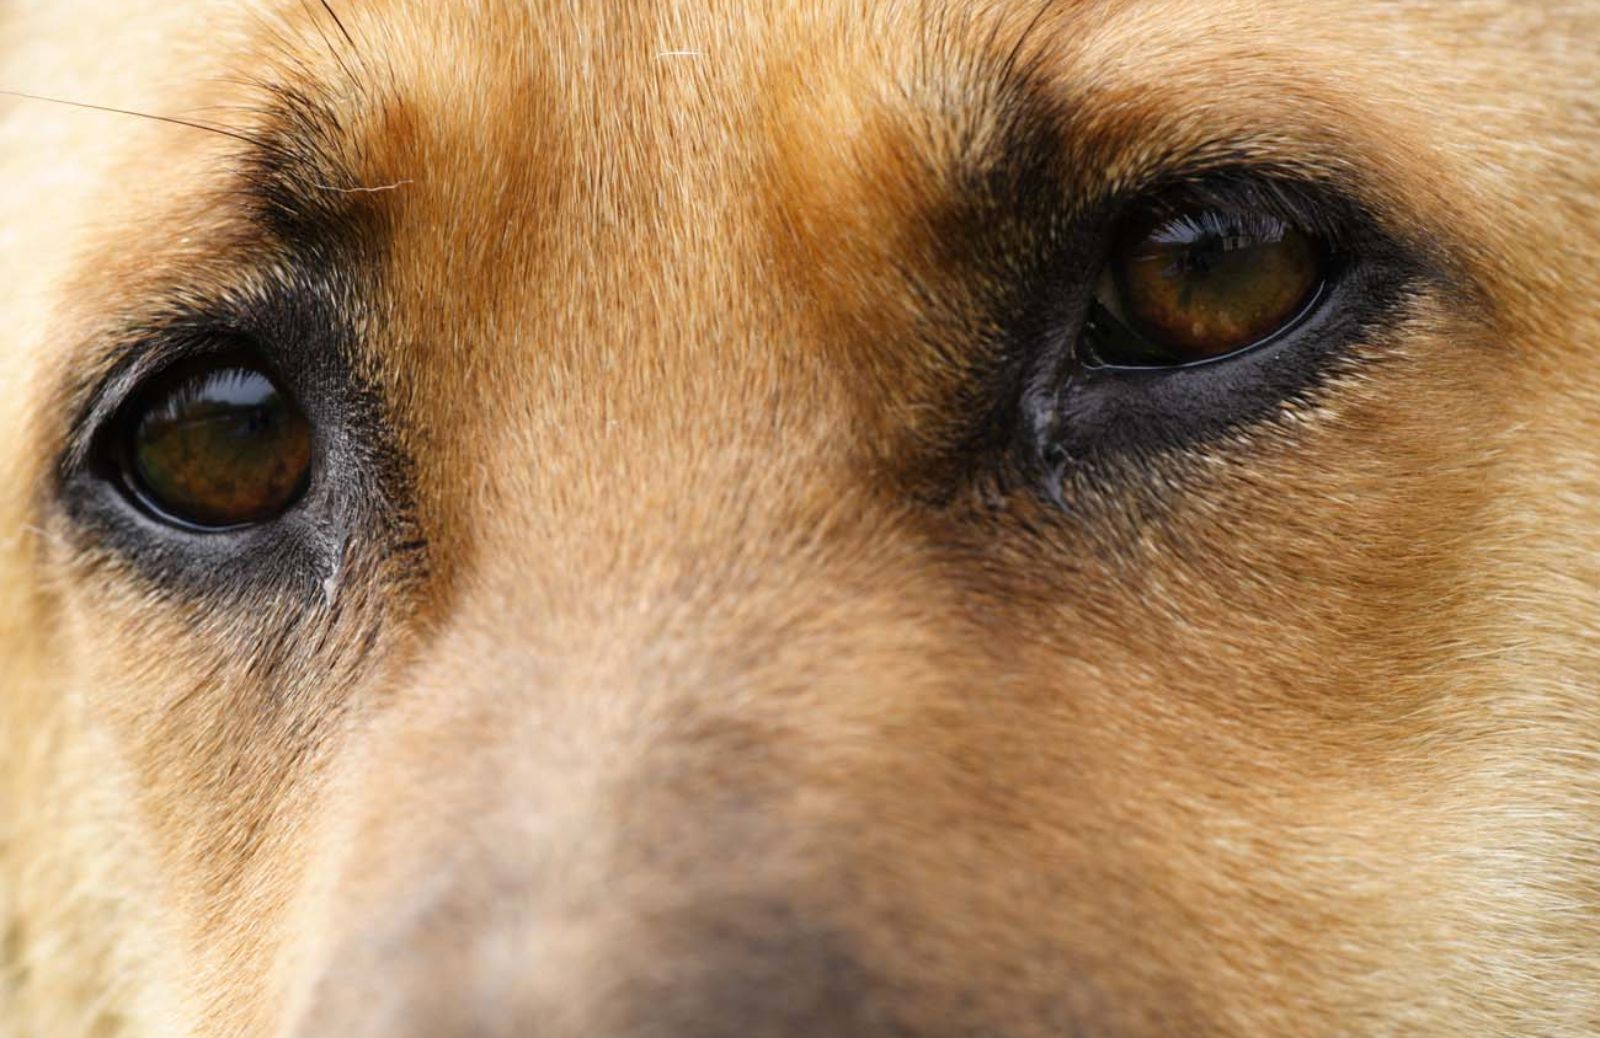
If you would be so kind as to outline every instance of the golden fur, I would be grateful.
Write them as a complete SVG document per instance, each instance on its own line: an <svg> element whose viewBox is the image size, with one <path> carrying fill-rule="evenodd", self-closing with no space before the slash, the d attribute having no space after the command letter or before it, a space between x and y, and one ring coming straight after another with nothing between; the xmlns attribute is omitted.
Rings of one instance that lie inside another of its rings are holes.
<svg viewBox="0 0 1600 1038"><path fill-rule="evenodd" d="M1586 0L640 0L332 0L0 0L0 89L203 122L238 136L20 98L0 100L0 1037L465 1034L567 1036L1594 1035L1600 1028L1600 6ZM961 422L983 301L949 235L960 164L1007 136L1019 81L1053 114L1070 191L1095 198L1222 155L1331 177L1438 272L1313 400L1057 505L937 460ZM393 453L393 514L341 544L315 593L209 598L164 583L74 525L53 475L85 396L153 306L253 290L307 259L284 242L340 227L334 294ZM305 200L265 232L246 199L286 187Z"/></svg>

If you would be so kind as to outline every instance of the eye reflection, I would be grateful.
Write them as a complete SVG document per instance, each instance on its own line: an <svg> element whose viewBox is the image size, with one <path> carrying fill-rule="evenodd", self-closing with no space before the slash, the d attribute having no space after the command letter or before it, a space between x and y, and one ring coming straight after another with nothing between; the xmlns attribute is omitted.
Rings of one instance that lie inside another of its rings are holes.
<svg viewBox="0 0 1600 1038"><path fill-rule="evenodd" d="M165 379L141 400L124 427L123 457L126 482L136 497L159 516L194 528L223 529L265 522L282 514L300 498L309 482L312 454L312 431L306 416L266 373L252 367L234 364L191 370L177 378Z"/></svg>
<svg viewBox="0 0 1600 1038"><path fill-rule="evenodd" d="M1142 214L1127 222L1117 234L1097 285L1088 346L1096 359L1109 365L1168 366L1222 357L1269 339L1294 323L1309 310L1327 278L1328 248L1313 236L1268 213L1259 211L1235 212L1193 206Z"/></svg>

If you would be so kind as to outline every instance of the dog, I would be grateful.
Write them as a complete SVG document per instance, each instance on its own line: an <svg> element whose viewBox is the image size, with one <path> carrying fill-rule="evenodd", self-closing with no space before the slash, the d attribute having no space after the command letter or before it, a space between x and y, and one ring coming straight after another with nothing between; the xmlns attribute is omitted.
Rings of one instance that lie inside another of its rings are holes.
<svg viewBox="0 0 1600 1038"><path fill-rule="evenodd" d="M1595 1035L1600 1016L1600 6L1585 0L589 0L136 0L0 2L0 758L0 1034L7 1038L534 1036L560 1038Z"/></svg>

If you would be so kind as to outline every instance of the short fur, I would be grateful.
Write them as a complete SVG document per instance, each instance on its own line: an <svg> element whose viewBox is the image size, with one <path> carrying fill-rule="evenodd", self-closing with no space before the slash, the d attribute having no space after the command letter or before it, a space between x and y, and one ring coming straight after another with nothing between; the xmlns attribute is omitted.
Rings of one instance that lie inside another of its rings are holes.
<svg viewBox="0 0 1600 1038"><path fill-rule="evenodd" d="M1591 1035L1600 1032L1600 9L1589 0L656 0L562 3L551 0L2 0L0 89L200 123L217 131L16 97L0 102L0 1037L376 1035L702 1036ZM1427 266L1399 312L1309 396L1223 435L1038 494L979 418L993 287L972 265L1026 266L1032 226L1003 203L1044 148L1067 210L1200 163L1258 163L1336 184ZM318 533L314 579L154 562L87 530L62 482L77 423L132 342L199 305L259 311L297 299L277 320L376 447L349 455L361 522Z"/></svg>

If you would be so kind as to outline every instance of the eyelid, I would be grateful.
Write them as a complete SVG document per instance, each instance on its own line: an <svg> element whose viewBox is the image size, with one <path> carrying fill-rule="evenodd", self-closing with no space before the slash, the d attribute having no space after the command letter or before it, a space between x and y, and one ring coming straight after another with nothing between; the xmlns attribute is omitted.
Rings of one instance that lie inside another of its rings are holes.
<svg viewBox="0 0 1600 1038"><path fill-rule="evenodd" d="M1101 214L1094 221L1107 238L1138 210L1153 222L1176 217L1186 210L1207 209L1234 215L1243 221L1274 219L1319 238L1335 252L1364 241L1379 241L1391 248L1403 246L1403 239L1384 225L1373 210L1348 186L1311 178L1269 166L1233 165L1176 169L1126 186L1091 203L1086 211Z"/></svg>

